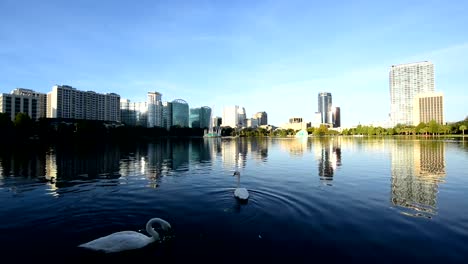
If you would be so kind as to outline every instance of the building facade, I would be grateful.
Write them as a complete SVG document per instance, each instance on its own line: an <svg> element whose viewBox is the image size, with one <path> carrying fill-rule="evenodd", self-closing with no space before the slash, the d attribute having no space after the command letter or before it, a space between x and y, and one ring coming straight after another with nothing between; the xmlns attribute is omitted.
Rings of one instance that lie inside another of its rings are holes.
<svg viewBox="0 0 468 264"><path fill-rule="evenodd" d="M257 122L259 126L262 125L266 125L268 124L268 120L267 113L265 112L257 112L253 117L253 119L257 119Z"/></svg>
<svg viewBox="0 0 468 264"><path fill-rule="evenodd" d="M162 115L163 117L163 127L164 127L169 130L172 125L172 103L170 102L164 102L162 103L163 109Z"/></svg>
<svg viewBox="0 0 468 264"><path fill-rule="evenodd" d="M147 96L148 116L148 127L162 127L163 125L163 111L162 98L162 94L158 92L148 92Z"/></svg>
<svg viewBox="0 0 468 264"><path fill-rule="evenodd" d="M129 126L137 126L148 127L148 106L147 102L130 102L130 100L120 100L121 121L122 123Z"/></svg>
<svg viewBox="0 0 468 264"><path fill-rule="evenodd" d="M332 107L332 119L333 127L336 128L337 128L341 127L341 116L340 107Z"/></svg>
<svg viewBox="0 0 468 264"><path fill-rule="evenodd" d="M19 93L15 93L16 90L9 94L5 94L7 93L0 94L0 112L5 113L10 116L11 120L14 121L17 114L20 113L24 113L28 115L32 120L38 120L41 116L41 108L42 110L41 101L41 96L30 95Z"/></svg>
<svg viewBox="0 0 468 264"><path fill-rule="evenodd" d="M239 121L239 117L238 112L239 106L235 105L236 106L227 106L223 108L222 125L223 126L227 127L228 126L233 128L238 126Z"/></svg>
<svg viewBox="0 0 468 264"><path fill-rule="evenodd" d="M52 90L52 91L47 94L47 118L64 118L77 119L96 120L120 122L120 96L114 93L106 94L101 94L91 91L80 91L70 86L64 85L55 85Z"/></svg>
<svg viewBox="0 0 468 264"><path fill-rule="evenodd" d="M171 106L172 104L172 126L189 127L189 106L187 102L181 99L177 99L172 101Z"/></svg>
<svg viewBox="0 0 468 264"><path fill-rule="evenodd" d="M429 92L427 93L421 93L416 95L414 99L413 106L413 125L417 126L420 122L426 123L431 122L429 121L434 120L439 124L445 124L444 115L443 93L439 92Z"/></svg>
<svg viewBox="0 0 468 264"><path fill-rule="evenodd" d="M420 62L396 65L392 65L389 74L390 97L391 105L390 114L392 125L402 124L407 125L413 125L413 111L414 99L418 93L434 92L434 66L431 62L425 61L424 62Z"/></svg>
<svg viewBox="0 0 468 264"><path fill-rule="evenodd" d="M332 122L331 118L332 102L332 97L331 93L325 92L320 92L318 95L318 112L321 113L321 123L324 124L331 124Z"/></svg>

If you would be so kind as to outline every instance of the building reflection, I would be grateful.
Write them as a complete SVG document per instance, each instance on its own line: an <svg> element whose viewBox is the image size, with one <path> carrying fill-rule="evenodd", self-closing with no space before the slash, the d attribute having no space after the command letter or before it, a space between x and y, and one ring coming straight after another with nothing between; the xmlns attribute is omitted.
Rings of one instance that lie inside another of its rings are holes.
<svg viewBox="0 0 468 264"><path fill-rule="evenodd" d="M290 138L292 139L287 139L279 141L277 142L280 146L280 148L286 151L288 151L290 156L293 157L301 157L306 151L310 150L310 145L308 145L309 140L308 142L307 138L303 139L304 138Z"/></svg>
<svg viewBox="0 0 468 264"><path fill-rule="evenodd" d="M315 155L318 162L318 173L321 181L333 181L334 172L342 165L341 154L341 138L337 137L335 138L323 138L314 140L313 145Z"/></svg>
<svg viewBox="0 0 468 264"><path fill-rule="evenodd" d="M227 140L223 140L222 145L222 164L225 169L232 170L240 169L245 167L246 163L247 149L245 145L243 144L243 140L233 139L229 139Z"/></svg>
<svg viewBox="0 0 468 264"><path fill-rule="evenodd" d="M253 140L249 142L247 152L251 154L252 159L259 162L267 162L268 158L268 139L256 139L258 140Z"/></svg>
<svg viewBox="0 0 468 264"><path fill-rule="evenodd" d="M430 141L414 141L410 142L400 141L396 141L391 152L391 203L401 209L403 214L428 217L437 213L437 199L438 185L443 181L446 174L445 167L445 147L444 142Z"/></svg>

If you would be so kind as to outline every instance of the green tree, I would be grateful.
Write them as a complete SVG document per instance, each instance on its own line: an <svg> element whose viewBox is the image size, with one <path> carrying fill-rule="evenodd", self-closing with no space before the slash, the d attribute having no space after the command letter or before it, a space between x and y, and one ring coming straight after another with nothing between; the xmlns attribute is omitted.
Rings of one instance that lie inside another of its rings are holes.
<svg viewBox="0 0 468 264"><path fill-rule="evenodd" d="M428 124L428 131L430 134L431 132L434 137L435 133L438 133L439 132L439 128L440 126L435 120L431 120Z"/></svg>
<svg viewBox="0 0 468 264"><path fill-rule="evenodd" d="M462 133L464 137L464 132L467 128L467 126L463 125L462 124L459 128L461 131L462 129Z"/></svg>

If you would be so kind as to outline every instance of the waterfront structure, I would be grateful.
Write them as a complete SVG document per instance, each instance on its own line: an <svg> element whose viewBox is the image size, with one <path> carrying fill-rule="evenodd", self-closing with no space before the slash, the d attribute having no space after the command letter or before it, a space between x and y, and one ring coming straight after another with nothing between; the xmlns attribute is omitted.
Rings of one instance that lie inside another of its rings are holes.
<svg viewBox="0 0 468 264"><path fill-rule="evenodd" d="M187 102L181 99L176 99L171 102L172 107L172 126L187 127L189 127L189 106Z"/></svg>
<svg viewBox="0 0 468 264"><path fill-rule="evenodd" d="M148 92L147 96L148 116L148 127L162 127L163 125L163 113L162 98L162 94L158 92Z"/></svg>
<svg viewBox="0 0 468 264"><path fill-rule="evenodd" d="M9 94L6 93L0 94L0 112L8 114L13 122L17 113L24 113L28 115L32 120L36 120L42 117L45 117L46 95L42 93L39 93L29 89L17 88Z"/></svg>
<svg viewBox="0 0 468 264"><path fill-rule="evenodd" d="M434 92L434 66L431 62L423 61L424 62L407 63L409 64L392 65L390 70L389 77L391 112L391 120L393 125L401 124L408 125L413 125L414 105L414 99L418 93Z"/></svg>
<svg viewBox="0 0 468 264"><path fill-rule="evenodd" d="M439 92L429 92L425 93L420 93L415 96L413 104L413 125L417 126L421 122L427 123L433 120L442 125L445 122L444 117L443 93Z"/></svg>
<svg viewBox="0 0 468 264"><path fill-rule="evenodd" d="M169 130L172 125L172 103L170 102L164 102L162 103L163 109L162 115L163 117L163 127L164 127Z"/></svg>
<svg viewBox="0 0 468 264"><path fill-rule="evenodd" d="M267 113L265 112L258 112L251 118L253 119L257 119L258 126L263 125L267 125L268 123Z"/></svg>
<svg viewBox="0 0 468 264"><path fill-rule="evenodd" d="M104 94L100 94L93 91L80 91L68 85L55 85L47 95L47 118L63 118L78 119L95 120L120 122L120 96L114 93Z"/></svg>
<svg viewBox="0 0 468 264"><path fill-rule="evenodd" d="M120 101L121 121L124 124L130 126L137 126L148 127L148 102L131 102L129 100L124 99Z"/></svg>

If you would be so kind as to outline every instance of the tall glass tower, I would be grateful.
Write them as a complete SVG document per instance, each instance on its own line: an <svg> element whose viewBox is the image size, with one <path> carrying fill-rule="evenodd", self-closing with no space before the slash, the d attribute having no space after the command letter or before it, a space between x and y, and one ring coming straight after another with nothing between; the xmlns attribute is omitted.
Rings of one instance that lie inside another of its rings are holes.
<svg viewBox="0 0 468 264"><path fill-rule="evenodd" d="M320 92L318 95L318 112L320 113L321 119L321 123L324 124L331 124L332 122L332 118L331 114L332 108L332 97L331 93L325 92Z"/></svg>

